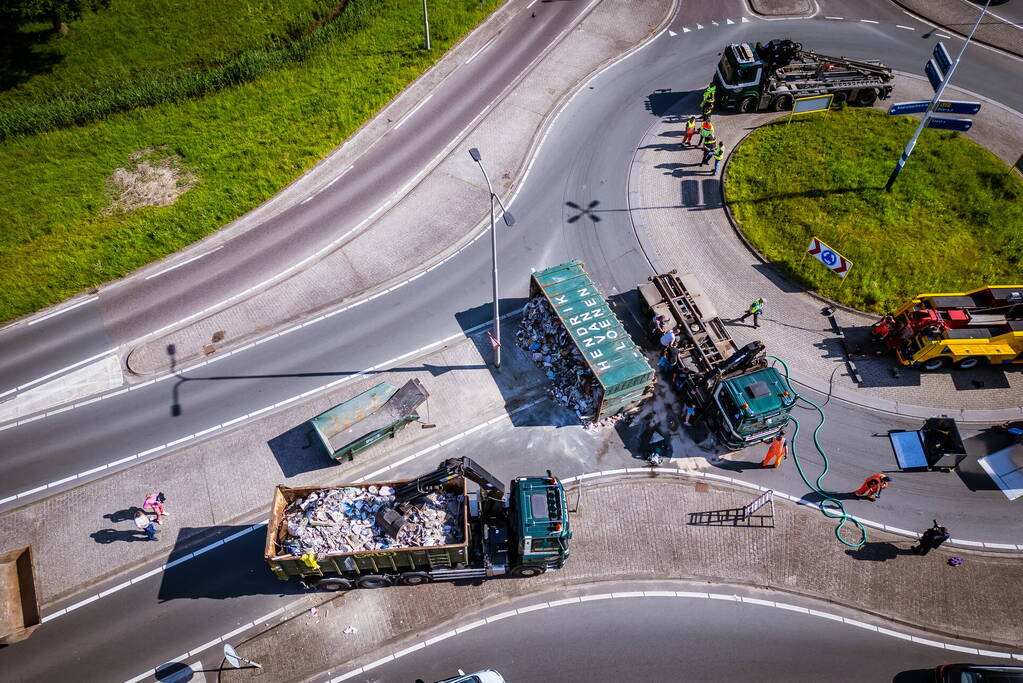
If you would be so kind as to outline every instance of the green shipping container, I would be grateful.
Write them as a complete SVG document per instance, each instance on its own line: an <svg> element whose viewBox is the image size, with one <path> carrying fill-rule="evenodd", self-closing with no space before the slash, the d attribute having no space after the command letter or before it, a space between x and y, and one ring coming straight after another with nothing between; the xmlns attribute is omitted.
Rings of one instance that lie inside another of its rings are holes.
<svg viewBox="0 0 1023 683"><path fill-rule="evenodd" d="M582 261L573 261L536 272L531 276L530 297L542 296L549 302L599 384L599 394L593 419L598 419L633 409L652 394L653 370L585 271Z"/></svg>

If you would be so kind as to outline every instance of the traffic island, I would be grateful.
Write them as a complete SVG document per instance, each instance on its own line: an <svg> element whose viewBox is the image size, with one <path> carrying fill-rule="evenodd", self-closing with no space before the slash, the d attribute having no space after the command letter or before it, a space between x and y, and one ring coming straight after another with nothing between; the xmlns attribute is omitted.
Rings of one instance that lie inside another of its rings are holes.
<svg viewBox="0 0 1023 683"><path fill-rule="evenodd" d="M987 284L1014 284L1023 268L1023 179L986 149L954 132L925 129L914 152L890 193L885 191L885 181L918 123L910 117L889 117L876 111L847 108L811 117L785 117L755 130L732 151L724 182L725 199L739 229L756 250L793 281L828 298L857 309L880 313L895 309L921 291L965 292ZM814 237L831 246L855 266L842 278L806 254Z"/></svg>
<svg viewBox="0 0 1023 683"><path fill-rule="evenodd" d="M922 418L944 414L961 421L1002 421L1020 418L1023 373L1000 368L977 368L967 371L924 373L902 366L885 356L857 358L854 374L846 362L843 330L868 329L881 316L842 306L795 282L762 255L733 223L723 200L732 200L730 187L724 189L711 164L702 165L699 148L680 144L687 117L699 113L699 92L684 96L671 111L658 114L639 143L630 171L629 202L632 220L644 252L657 272L676 271L697 276L707 291L730 334L740 346L758 340L787 362L794 381L844 401L883 411ZM1006 166L1016 161L1023 146L1023 129L1020 114L991 101L952 87L945 93L950 100L982 99L983 108L965 137L980 143ZM711 119L728 156L751 132L789 114L785 113L715 114ZM926 79L896 73L892 97L874 106L884 112L893 101L928 100L934 93ZM756 297L767 299L758 330L741 317ZM875 184L882 188L912 130L893 149ZM895 189L901 193L905 177L927 148L927 141L919 143ZM780 176L794 166L794 161L778 156L770 164ZM940 261L961 259L957 245L949 245ZM861 275L855 257L847 289ZM930 265L917 257L912 263L924 272ZM949 175L949 193L958 187L956 175ZM825 269L807 254L807 265ZM822 225L828 221L826 214L812 217ZM828 244L843 255L843 244ZM797 248L806 249L810 240L801 240ZM860 150L845 155L855 161ZM731 175L729 155L724 172ZM796 121L786 128L798 130ZM986 281L964 291L984 286Z"/></svg>

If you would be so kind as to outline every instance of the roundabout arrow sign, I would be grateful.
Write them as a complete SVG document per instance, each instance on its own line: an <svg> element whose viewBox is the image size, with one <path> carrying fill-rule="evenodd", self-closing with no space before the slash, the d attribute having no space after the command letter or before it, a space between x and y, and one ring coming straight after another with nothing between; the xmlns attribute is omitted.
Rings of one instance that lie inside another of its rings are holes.
<svg viewBox="0 0 1023 683"><path fill-rule="evenodd" d="M842 278L846 276L851 269L853 264L814 236L809 245L807 252L818 260Z"/></svg>

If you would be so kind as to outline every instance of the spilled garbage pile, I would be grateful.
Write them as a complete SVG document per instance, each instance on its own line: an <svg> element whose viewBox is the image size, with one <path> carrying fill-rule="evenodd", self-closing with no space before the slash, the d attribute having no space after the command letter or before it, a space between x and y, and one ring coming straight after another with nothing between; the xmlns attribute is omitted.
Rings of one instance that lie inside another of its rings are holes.
<svg viewBox="0 0 1023 683"><path fill-rule="evenodd" d="M364 488L351 486L315 491L290 503L285 510L278 543L280 550L294 555L360 552L457 544L463 541L461 517L464 495L442 492L429 493L405 515L406 522L395 537L388 536L377 522L377 513L394 505L394 489L388 486L371 485Z"/></svg>
<svg viewBox="0 0 1023 683"><path fill-rule="evenodd" d="M535 364L546 373L552 383L547 393L558 403L574 411L584 423L593 418L598 400L594 390L594 378L584 359L548 301L543 296L535 296L525 305L522 312L522 321L516 332L516 340L519 346L530 353Z"/></svg>

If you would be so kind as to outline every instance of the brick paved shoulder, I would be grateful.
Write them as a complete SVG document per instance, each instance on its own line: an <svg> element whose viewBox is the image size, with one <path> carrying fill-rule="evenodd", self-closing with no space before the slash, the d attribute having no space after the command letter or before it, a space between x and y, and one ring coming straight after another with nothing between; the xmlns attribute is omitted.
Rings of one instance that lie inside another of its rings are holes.
<svg viewBox="0 0 1023 683"><path fill-rule="evenodd" d="M872 531L869 545L857 552L838 544L833 535L833 523L813 510L783 501L776 503L775 529L690 526L689 513L742 506L752 500L751 492L653 475L648 479L620 479L585 485L574 519L573 555L564 569L529 580L496 579L465 587L443 582L424 586L352 591L321 604L316 620L304 614L244 643L244 652L270 670L287 671L287 680L308 680L328 668L339 671L383 654L378 648L436 628L453 619L470 620L476 612L534 593L557 593L578 585L602 581L690 580L748 585L808 596L943 635L971 639L994 646L1015 647L1023 643L1023 594L1017 589L1023 579L1023 559L969 553L959 568L946 564L951 553L938 550L923 558L909 553L910 541ZM357 634L344 634L348 626L355 626ZM575 491L570 488L570 502L575 503Z"/></svg>

